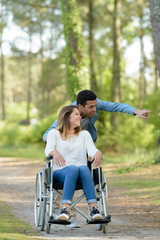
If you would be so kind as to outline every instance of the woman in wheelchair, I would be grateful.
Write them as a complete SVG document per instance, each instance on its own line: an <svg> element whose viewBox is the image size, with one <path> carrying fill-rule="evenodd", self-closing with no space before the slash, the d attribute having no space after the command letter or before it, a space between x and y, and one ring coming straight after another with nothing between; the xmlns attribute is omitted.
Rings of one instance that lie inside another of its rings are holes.
<svg viewBox="0 0 160 240"><path fill-rule="evenodd" d="M100 166L102 158L102 154L95 146L89 132L85 130L81 132L80 121L81 117L78 108L70 105L63 108L61 110L58 117L58 124L56 129L52 129L48 134L46 147L45 149L45 153L47 157L49 156L53 158L54 162L53 167L53 181L63 183L63 187L62 208L60 215L58 217L59 220L69 220L70 216L70 206L76 187L76 183L81 183L89 206L91 218L95 220L102 219L102 217L97 207L97 203L94 185L93 178L90 170L87 165L87 153L92 159L93 163L95 167Z"/></svg>

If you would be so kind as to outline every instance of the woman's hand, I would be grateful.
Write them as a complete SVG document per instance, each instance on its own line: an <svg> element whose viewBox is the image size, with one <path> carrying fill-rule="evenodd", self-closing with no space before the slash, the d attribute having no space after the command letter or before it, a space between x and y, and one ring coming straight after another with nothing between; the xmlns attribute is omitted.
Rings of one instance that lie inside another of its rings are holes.
<svg viewBox="0 0 160 240"><path fill-rule="evenodd" d="M98 151L96 153L91 160L92 161L93 161L94 166L97 167L101 165L101 162L103 157L102 152Z"/></svg>
<svg viewBox="0 0 160 240"><path fill-rule="evenodd" d="M65 166L65 162L66 162L61 154L56 150L55 150L51 152L50 151L50 156L54 158L56 165L60 167L63 166Z"/></svg>

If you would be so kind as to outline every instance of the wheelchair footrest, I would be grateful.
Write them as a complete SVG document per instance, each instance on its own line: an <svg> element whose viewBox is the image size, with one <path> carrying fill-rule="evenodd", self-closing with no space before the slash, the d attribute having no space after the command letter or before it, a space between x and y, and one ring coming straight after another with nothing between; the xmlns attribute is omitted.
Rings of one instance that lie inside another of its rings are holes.
<svg viewBox="0 0 160 240"><path fill-rule="evenodd" d="M89 224L108 224L111 220L111 215L107 215L105 218L97 220L87 220L85 221Z"/></svg>
<svg viewBox="0 0 160 240"><path fill-rule="evenodd" d="M49 222L51 224L55 224L68 225L72 223L69 221L63 220L55 219L52 217L50 217Z"/></svg>

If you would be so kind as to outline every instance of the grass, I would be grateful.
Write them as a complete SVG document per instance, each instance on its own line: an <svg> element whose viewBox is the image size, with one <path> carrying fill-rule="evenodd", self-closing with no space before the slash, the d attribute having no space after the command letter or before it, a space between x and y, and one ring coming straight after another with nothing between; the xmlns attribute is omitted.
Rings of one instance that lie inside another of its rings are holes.
<svg viewBox="0 0 160 240"><path fill-rule="evenodd" d="M35 240L40 239L35 237L39 235L34 228L22 221L17 218L13 215L9 206L2 202L0 202L0 239L3 240L26 240L31 239ZM6 146L0 147L0 157L15 157L27 159L44 159L44 146L42 145L37 145L31 144L33 145L17 146Z"/></svg>
<svg viewBox="0 0 160 240"><path fill-rule="evenodd" d="M0 239L3 240L27 240L29 239L38 240L38 238L35 237L39 235L34 229L34 228L22 221L15 217L14 216L11 212L11 209L5 203L1 202L0 203Z"/></svg>
<svg viewBox="0 0 160 240"><path fill-rule="evenodd" d="M152 204L160 204L160 184L159 186L160 178L160 164L158 160L159 151L155 150L151 150L153 151L139 152L138 154L132 153L126 162L127 154L119 157L119 158L112 156L112 160L108 161L109 156L104 159L103 167L106 172L106 176L108 180L110 186L117 186L121 188L124 195L129 195L135 198L141 198L146 199Z"/></svg>
<svg viewBox="0 0 160 240"><path fill-rule="evenodd" d="M136 150L132 153L126 153L105 155L102 164L103 170L106 174L107 181L109 186L117 186L121 188L122 194L131 196L134 198L146 199L150 204L160 205L160 184L159 186L160 179L160 165L157 160L160 152L157 150ZM30 238L34 239L35 234L36 234L32 228L18 219L14 218L9 209L7 205L0 203L0 239L7 240L25 240ZM10 146L0 147L0 157L16 157L30 159L44 159L44 145L39 145L31 144L33 145L19 146Z"/></svg>
<svg viewBox="0 0 160 240"><path fill-rule="evenodd" d="M30 159L44 159L45 155L44 153L45 145L43 144L31 144L33 145L16 146L10 145L12 146L0 146L0 157L14 157Z"/></svg>
<svg viewBox="0 0 160 240"><path fill-rule="evenodd" d="M115 171L115 173L120 174L128 173L131 172L139 170L141 168L147 168L155 164L156 164L160 163L159 155L160 155L159 149L147 150L134 149L136 150L132 152L118 154L114 155L106 155L105 157L104 164L113 164L116 166Z"/></svg>
<svg viewBox="0 0 160 240"><path fill-rule="evenodd" d="M133 175L134 174L127 174L119 176L118 177L114 175L110 176L108 174L109 184L111 186L118 186L121 188L124 195L129 195L135 198L140 198L145 199L151 203L149 204L160 204L160 184L159 186L160 178L159 173L160 169L160 165L157 173L155 167L151 167L153 175L147 173L149 172L145 170L142 174L142 170ZM141 175L140 173L141 171ZM124 192L123 190L124 188Z"/></svg>

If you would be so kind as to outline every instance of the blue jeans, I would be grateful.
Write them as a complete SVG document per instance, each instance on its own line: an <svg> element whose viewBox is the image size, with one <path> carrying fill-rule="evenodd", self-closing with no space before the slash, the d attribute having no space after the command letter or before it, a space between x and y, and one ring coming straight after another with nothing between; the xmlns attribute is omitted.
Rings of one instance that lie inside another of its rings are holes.
<svg viewBox="0 0 160 240"><path fill-rule="evenodd" d="M63 183L63 193L62 204L65 203L71 204L73 196L75 191L76 185L76 183L81 184L82 184L83 190L86 197L88 203L90 203L97 202L96 197L94 186L93 178L91 172L87 166L83 165L78 167L73 165L71 165L55 171L53 174L53 181L60 183Z"/></svg>

